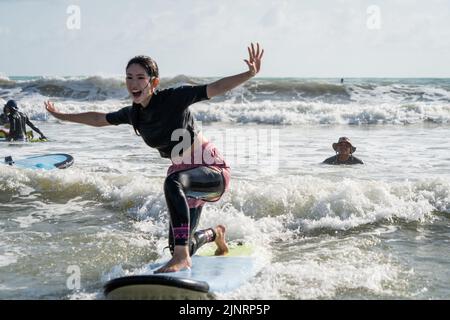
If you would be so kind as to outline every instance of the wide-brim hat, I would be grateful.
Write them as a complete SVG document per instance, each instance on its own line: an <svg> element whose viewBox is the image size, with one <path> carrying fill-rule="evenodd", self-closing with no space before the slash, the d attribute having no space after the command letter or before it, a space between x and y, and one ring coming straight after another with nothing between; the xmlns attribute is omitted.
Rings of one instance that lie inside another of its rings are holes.
<svg viewBox="0 0 450 320"><path fill-rule="evenodd" d="M343 142L348 143L351 147L351 153L354 153L356 151L356 147L353 146L349 138L345 137L340 137L337 143L333 143L332 145L333 149L337 152L337 148L338 144L342 143Z"/></svg>

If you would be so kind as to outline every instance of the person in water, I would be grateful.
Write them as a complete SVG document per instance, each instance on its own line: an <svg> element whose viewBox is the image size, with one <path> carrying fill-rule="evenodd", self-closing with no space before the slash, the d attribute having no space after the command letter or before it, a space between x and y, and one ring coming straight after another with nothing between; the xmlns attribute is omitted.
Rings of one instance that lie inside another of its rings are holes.
<svg viewBox="0 0 450 320"><path fill-rule="evenodd" d="M29 120L28 116L21 112L20 112L16 102L13 100L9 100L4 106L3 112L7 117L9 121L9 131L0 128L0 132L3 133L8 141L27 141L27 137L26 124L40 135L40 139L45 140L46 138L42 132Z"/></svg>
<svg viewBox="0 0 450 320"><path fill-rule="evenodd" d="M203 136L196 127L194 119L189 110L191 104L221 95L254 77L260 70L264 50L253 43L248 48L249 59L244 60L248 67L248 71L221 79L206 85L183 86L161 90L156 90L160 82L158 66L154 60L146 56L136 56L129 61L126 67L126 85L132 100L132 105L110 113L91 112L72 114L60 113L50 101L45 103L47 111L60 120L75 122L99 127L111 125L127 124L132 125L136 134L141 136L147 145L158 150L162 158L171 158L172 164L168 170L164 185L164 193L170 217L169 242L172 258L156 272L173 272L188 268L192 265L191 257L199 247L206 243L214 241L217 246L216 255L224 255L228 253L228 247L225 240L225 227L221 225L204 230L196 231L202 209L205 203L219 200L228 188L230 179L230 169L218 149Z"/></svg>
<svg viewBox="0 0 450 320"><path fill-rule="evenodd" d="M356 147L353 146L349 138L345 137L340 137L337 143L332 144L333 149L336 151L336 155L329 158L323 161L323 163L333 165L337 165L344 164L348 165L359 164L364 164L363 161L353 156L353 154L356 150Z"/></svg>

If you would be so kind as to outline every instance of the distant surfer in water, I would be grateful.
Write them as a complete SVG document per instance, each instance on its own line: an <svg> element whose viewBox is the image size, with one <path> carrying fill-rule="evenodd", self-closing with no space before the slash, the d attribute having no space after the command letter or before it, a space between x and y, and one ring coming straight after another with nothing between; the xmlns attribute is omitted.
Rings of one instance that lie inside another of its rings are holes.
<svg viewBox="0 0 450 320"><path fill-rule="evenodd" d="M26 124L39 134L41 140L45 140L46 138L42 132L29 120L28 116L21 112L20 112L16 102L13 100L9 100L4 106L3 112L7 119L9 123L9 131L0 128L0 132L3 133L8 141L27 141L27 137Z"/></svg>
<svg viewBox="0 0 450 320"><path fill-rule="evenodd" d="M340 137L337 143L332 144L333 149L336 151L336 155L327 159L323 161L323 163L333 165L337 165L344 164L348 165L359 164L364 164L363 161L352 155L356 151L356 147L353 146L349 138L345 137Z"/></svg>
<svg viewBox="0 0 450 320"><path fill-rule="evenodd" d="M100 127L110 125L128 124L132 125L136 134L141 136L146 144L157 149L163 158L171 158L172 164L168 170L164 185L164 192L170 216L169 247L172 253L172 260L155 272L175 272L191 266L191 257L202 244L214 241L217 246L216 255L223 255L229 252L225 239L225 227L221 225L208 229L195 232L204 203L219 200L228 188L230 179L230 170L219 150L202 135L195 126L194 119L188 108L191 104L223 94L249 80L259 72L264 51L252 43L248 50L249 58L245 61L249 70L233 76L227 77L206 85L184 86L162 90L156 90L160 82L158 66L154 60L146 56L136 56L129 61L126 67L126 86L133 101L133 105L110 113L90 112L74 114L60 113L49 100L45 104L47 111L58 119Z"/></svg>

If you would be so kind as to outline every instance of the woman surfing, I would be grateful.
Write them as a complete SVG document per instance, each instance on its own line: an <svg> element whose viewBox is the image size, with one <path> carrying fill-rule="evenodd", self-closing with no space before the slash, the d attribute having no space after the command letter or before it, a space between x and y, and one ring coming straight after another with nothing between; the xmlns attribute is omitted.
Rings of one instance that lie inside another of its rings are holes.
<svg viewBox="0 0 450 320"><path fill-rule="evenodd" d="M158 150L162 158L171 158L172 164L168 169L164 185L164 192L170 217L169 242L172 258L156 272L175 272L192 266L191 257L197 249L206 243L214 241L217 246L216 255L224 255L229 251L225 239L225 227L221 225L204 230L196 231L203 206L207 202L218 201L229 187L230 177L230 168L219 151L196 127L194 119L189 110L190 105L225 93L253 78L260 70L264 50L257 44L252 43L248 48L249 58L244 60L248 68L246 72L223 78L207 85L184 86L162 90L156 90L160 82L158 66L155 61L147 56L136 56L129 61L126 67L126 85L132 100L132 105L111 113L89 112L70 114L58 111L51 101L45 102L46 110L60 120L74 122L99 127L111 125L128 124L133 126L135 133L141 137L147 145Z"/></svg>

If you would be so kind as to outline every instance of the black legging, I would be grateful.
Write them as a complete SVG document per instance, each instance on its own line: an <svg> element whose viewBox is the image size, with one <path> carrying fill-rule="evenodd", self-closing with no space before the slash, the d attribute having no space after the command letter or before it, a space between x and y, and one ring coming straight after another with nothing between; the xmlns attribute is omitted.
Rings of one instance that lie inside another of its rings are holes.
<svg viewBox="0 0 450 320"><path fill-rule="evenodd" d="M195 208L189 208L187 200L187 197L209 201L214 201L219 200L225 189L224 179L222 173L210 167L205 166L201 166L196 168L184 171L176 172L167 177L164 184L164 191L170 215L169 243L169 247L172 253L175 245L189 245L191 255L204 244L215 240L215 233L213 229L202 230L194 233L198 225L202 209L202 206Z"/></svg>
<svg viewBox="0 0 450 320"><path fill-rule="evenodd" d="M198 206L200 207L190 209L190 230L189 234L191 235L189 239L189 251L191 256L202 246L207 243L214 241L216 236L215 232L213 228L209 228L204 230L195 231L198 225L203 207L204 206ZM173 229L172 224L170 224L169 233L169 250L173 255L175 243L173 233Z"/></svg>

